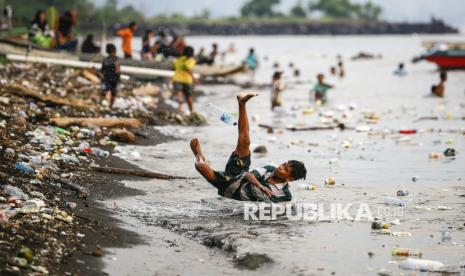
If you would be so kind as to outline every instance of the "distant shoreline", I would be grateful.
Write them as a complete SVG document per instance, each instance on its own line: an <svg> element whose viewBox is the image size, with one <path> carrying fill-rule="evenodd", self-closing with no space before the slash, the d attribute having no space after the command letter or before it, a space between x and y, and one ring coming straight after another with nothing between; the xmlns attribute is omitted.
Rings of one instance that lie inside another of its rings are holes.
<svg viewBox="0 0 465 276"><path fill-rule="evenodd" d="M285 23L280 22L276 23L265 22L229 23L214 24L212 23L173 23L141 24L139 31L141 35L145 29L160 30L171 30L180 35L192 36L207 35L216 35L220 36L231 35L369 35L402 34L454 34L459 33L459 29L448 25L440 20L432 20L431 22L425 23L400 23L378 22L315 22L299 23L295 22ZM114 33L121 25L115 24L108 29L106 33ZM86 30L93 29L97 26L82 26Z"/></svg>

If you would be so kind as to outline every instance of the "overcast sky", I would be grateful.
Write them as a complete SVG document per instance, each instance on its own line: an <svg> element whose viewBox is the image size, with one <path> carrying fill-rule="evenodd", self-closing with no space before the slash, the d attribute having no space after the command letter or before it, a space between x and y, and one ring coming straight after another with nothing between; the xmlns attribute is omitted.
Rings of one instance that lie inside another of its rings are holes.
<svg viewBox="0 0 465 276"><path fill-rule="evenodd" d="M384 11L382 17L385 19L393 21L429 21L431 15L442 18L447 22L456 26L465 27L465 0L371 0L382 6ZM238 15L240 8L247 0L118 0L119 5L131 4L148 15L162 14L181 13L188 15L199 14L202 10L206 9L210 10L212 16L216 17ZM287 12L299 0L281 0L280 10ZM106 0L94 0L99 4L104 3ZM365 2L365 0L352 0L355 2ZM309 0L302 0L306 4Z"/></svg>

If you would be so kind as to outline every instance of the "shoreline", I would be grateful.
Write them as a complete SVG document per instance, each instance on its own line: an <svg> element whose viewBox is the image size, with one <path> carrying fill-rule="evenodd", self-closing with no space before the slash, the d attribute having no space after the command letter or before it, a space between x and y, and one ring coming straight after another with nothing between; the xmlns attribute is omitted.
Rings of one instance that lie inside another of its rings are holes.
<svg viewBox="0 0 465 276"><path fill-rule="evenodd" d="M0 141L2 145L0 149L0 254L0 275L20 275L27 271L53 275L76 274L91 275L103 273L103 256L107 247L131 247L145 242L141 235L123 228L124 222L118 219L102 204L102 200L116 200L123 197L142 195L140 190L126 187L121 180L141 181L147 178L94 172L89 168L94 165L117 167L132 170L140 170L140 168L117 156L101 157L81 151L81 143L89 143L88 148L114 153L111 137L121 137L120 145L130 144L146 146L164 142L174 138L160 134L151 126L169 124L191 124L191 118L176 115L171 107L165 104L161 89L141 82L133 81L121 85L119 111L109 111L99 103L98 91L99 85L88 80L82 70L62 70L57 66L46 66L16 63L4 65L1 77L6 80L0 88ZM89 128L95 130L92 135L85 127L55 127L49 122L52 117L89 117L110 116L118 118L143 118L142 126L135 130L130 128L123 137L116 135L112 128ZM66 95L80 93L75 101L69 101ZM151 109L147 117L138 110ZM49 95L46 101L42 96L46 88ZM25 173L18 170L18 163L25 167ZM53 95L59 93L63 100L56 100ZM24 248L29 251L28 255L21 253ZM140 96L133 93L139 88ZM137 97L147 97L144 102ZM96 103L96 108L88 108ZM62 93L63 87L69 90Z"/></svg>

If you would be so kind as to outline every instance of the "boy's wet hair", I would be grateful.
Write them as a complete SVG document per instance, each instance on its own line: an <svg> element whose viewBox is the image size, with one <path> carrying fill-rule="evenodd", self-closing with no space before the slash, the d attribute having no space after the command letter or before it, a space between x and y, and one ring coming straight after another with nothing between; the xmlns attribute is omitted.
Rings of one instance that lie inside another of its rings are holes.
<svg viewBox="0 0 465 276"><path fill-rule="evenodd" d="M189 46L186 46L183 51L183 55L187 57L193 57L194 55L194 51L193 47Z"/></svg>
<svg viewBox="0 0 465 276"><path fill-rule="evenodd" d="M129 24L129 28L132 28L138 24L134 21L131 21Z"/></svg>
<svg viewBox="0 0 465 276"><path fill-rule="evenodd" d="M303 162L295 160L290 160L286 163L292 168L291 175L291 177L295 180L303 179L307 179L306 178L307 171Z"/></svg>
<svg viewBox="0 0 465 276"><path fill-rule="evenodd" d="M106 53L110 55L111 54L114 52L116 52L116 46L114 44L110 43L109 42L106 46Z"/></svg>

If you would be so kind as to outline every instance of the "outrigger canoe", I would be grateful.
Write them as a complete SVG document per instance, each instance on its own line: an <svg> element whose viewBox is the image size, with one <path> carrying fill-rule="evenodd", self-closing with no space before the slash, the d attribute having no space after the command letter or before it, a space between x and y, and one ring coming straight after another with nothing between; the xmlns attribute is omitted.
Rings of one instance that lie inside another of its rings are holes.
<svg viewBox="0 0 465 276"><path fill-rule="evenodd" d="M423 54L413 59L413 62L417 62L422 60L426 60L430 62L434 63L442 70L465 69L465 43L459 42L423 42L422 45L428 47L428 50Z"/></svg>
<svg viewBox="0 0 465 276"><path fill-rule="evenodd" d="M20 61L19 56L24 56L23 61L32 61L44 63L55 60L62 60L62 62L53 62L56 64L66 65L68 63L82 66L86 63L75 63L78 61L92 63L99 63L103 60L104 56L100 54L75 54L65 51L61 51L43 48L24 40L18 40L0 39L0 55L15 57L15 60ZM138 67L141 72L145 72L139 76L145 79L150 76L157 77L166 77L173 74L166 72L159 74L163 70L168 71L172 71L172 64L170 60L162 61L164 62L135 60L131 59L120 59L121 65L133 68L129 74L138 77ZM216 65L202 65L195 66L194 73L203 78L221 78L230 76L247 70L244 64ZM153 76L147 73L149 69L153 69Z"/></svg>

